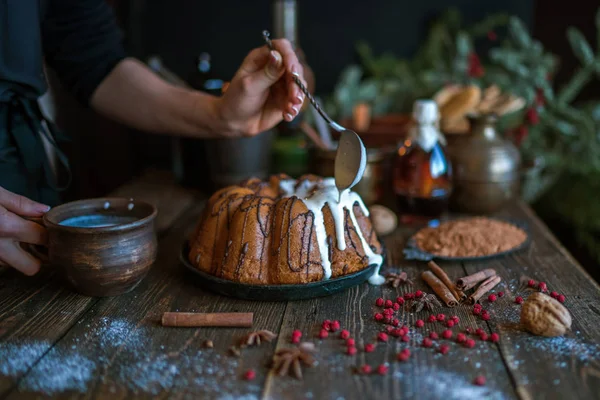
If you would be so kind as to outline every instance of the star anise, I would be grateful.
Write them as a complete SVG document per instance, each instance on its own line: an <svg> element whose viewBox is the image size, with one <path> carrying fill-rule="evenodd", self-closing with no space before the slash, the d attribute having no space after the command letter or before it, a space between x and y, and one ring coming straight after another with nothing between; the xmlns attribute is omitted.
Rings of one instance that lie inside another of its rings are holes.
<svg viewBox="0 0 600 400"><path fill-rule="evenodd" d="M389 283L392 287L396 288L401 284L413 284L412 280L408 279L407 273L406 272L402 272L400 273L388 273L386 276L386 283Z"/></svg>
<svg viewBox="0 0 600 400"><path fill-rule="evenodd" d="M411 306L412 311L417 312L422 311L424 307L431 312L435 307L441 307L442 305L434 294L425 294L419 298L415 298Z"/></svg>
<svg viewBox="0 0 600 400"><path fill-rule="evenodd" d="M240 343L240 347L255 346L253 345L259 346L263 341L270 342L278 335L268 330L260 330L258 331L252 332L247 335L242 339Z"/></svg>
<svg viewBox="0 0 600 400"><path fill-rule="evenodd" d="M273 359L273 368L279 376L284 376L291 373L298 379L302 379L303 376L302 371L301 364L311 367L315 365L316 361L313 355L316 351L315 344L308 342L303 342L298 347L281 349L277 351Z"/></svg>

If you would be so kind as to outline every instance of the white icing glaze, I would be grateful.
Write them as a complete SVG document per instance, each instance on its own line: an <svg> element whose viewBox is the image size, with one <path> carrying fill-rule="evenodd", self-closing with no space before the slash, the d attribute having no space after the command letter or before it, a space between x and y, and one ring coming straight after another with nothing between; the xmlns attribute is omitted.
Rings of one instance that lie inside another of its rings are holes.
<svg viewBox="0 0 600 400"><path fill-rule="evenodd" d="M353 211L353 204L358 203L364 215L369 216L369 212L358 194L349 190L345 190L340 193L336 187L334 178L326 178L320 183L302 181L300 186L296 189L297 181L293 179L280 181L280 188L283 192L284 197L296 196L304 202L308 210L312 212L314 219L313 223L320 252L324 274L324 279L330 279L332 272L328 255L327 238L322 209L327 204L334 220L337 246L340 251L345 250L346 246L344 235L344 209L348 210L352 222L370 264L377 264L374 274L369 279L369 283L380 286L385 280L379 273L383 259L381 255L374 253L362 234Z"/></svg>

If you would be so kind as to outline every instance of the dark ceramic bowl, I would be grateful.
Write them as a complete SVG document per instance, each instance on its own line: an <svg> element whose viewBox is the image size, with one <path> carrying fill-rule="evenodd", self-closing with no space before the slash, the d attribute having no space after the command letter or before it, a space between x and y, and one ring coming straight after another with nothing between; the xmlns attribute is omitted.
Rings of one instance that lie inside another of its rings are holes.
<svg viewBox="0 0 600 400"><path fill-rule="evenodd" d="M43 222L48 231L48 262L59 270L68 282L80 293L90 296L112 296L125 293L137 286L146 275L156 258L157 244L154 222L157 212L153 205L137 200L121 198L99 198L76 201L57 206L44 215Z"/></svg>

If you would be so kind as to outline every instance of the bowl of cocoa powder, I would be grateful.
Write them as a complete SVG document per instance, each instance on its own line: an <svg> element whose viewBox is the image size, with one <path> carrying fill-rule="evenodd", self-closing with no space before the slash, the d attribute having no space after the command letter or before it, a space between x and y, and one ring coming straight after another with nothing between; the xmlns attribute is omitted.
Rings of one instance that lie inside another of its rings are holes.
<svg viewBox="0 0 600 400"><path fill-rule="evenodd" d="M469 261L480 260L497 257L521 250L529 245L530 239L525 222L511 221L486 217L453 218L442 222L437 227L425 227L416 232L408 241L404 253L406 259L415 259L425 261L434 260Z"/></svg>

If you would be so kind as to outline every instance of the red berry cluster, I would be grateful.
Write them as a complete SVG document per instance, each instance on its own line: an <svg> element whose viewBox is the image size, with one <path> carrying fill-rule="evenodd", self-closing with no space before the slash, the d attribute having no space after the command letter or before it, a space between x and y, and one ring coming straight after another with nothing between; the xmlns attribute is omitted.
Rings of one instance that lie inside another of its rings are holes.
<svg viewBox="0 0 600 400"><path fill-rule="evenodd" d="M477 303L474 306L472 311L473 315L479 316L485 321L487 321L491 319L489 312L482 307L481 304Z"/></svg>
<svg viewBox="0 0 600 400"><path fill-rule="evenodd" d="M527 283L528 287L532 289L537 290L544 293L548 293L548 287L546 283L542 281L537 282L533 279L529 279ZM550 292L550 296L555 299L562 303L564 303L566 299L565 295L559 293L555 291ZM517 304L523 304L523 298L519 296L514 299Z"/></svg>

